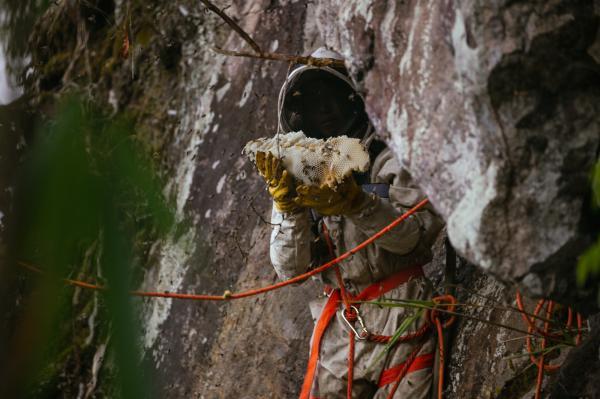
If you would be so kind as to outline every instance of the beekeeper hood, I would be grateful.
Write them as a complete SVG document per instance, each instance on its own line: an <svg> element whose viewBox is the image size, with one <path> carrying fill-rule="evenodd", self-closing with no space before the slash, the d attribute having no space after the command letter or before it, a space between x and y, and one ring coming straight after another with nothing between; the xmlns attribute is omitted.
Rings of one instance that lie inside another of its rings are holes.
<svg viewBox="0 0 600 399"><path fill-rule="evenodd" d="M278 101L278 114L280 131L287 132L302 130L308 137L323 138L341 135L362 138L369 128L369 121L364 109L364 102L348 75L347 70L343 67L321 67L309 65L300 65L290 72L280 91ZM310 55L315 58L329 58L343 60L341 54L321 47Z"/></svg>

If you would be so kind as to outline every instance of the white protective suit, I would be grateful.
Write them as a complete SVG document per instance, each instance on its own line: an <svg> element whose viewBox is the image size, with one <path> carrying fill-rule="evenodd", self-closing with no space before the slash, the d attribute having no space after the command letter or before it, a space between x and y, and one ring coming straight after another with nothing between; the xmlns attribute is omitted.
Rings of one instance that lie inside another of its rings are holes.
<svg viewBox="0 0 600 399"><path fill-rule="evenodd" d="M389 198L382 198L374 194L365 194L363 209L359 213L345 216L328 216L316 219L314 213L305 208L295 212L282 214L273 207L272 218L273 228L270 245L270 258L280 279L288 279L305 272L327 260L318 254L314 244L324 229L315 226L324 222L335 248L335 256L353 248L393 221L424 198L408 173L402 169L389 149L384 149L372 162L370 173L371 183L389 184ZM340 268L344 283L350 294L357 295L367 287L415 265L423 265L431 259L431 246L442 226L442 221L429 206L407 219L373 244L342 262ZM432 384L432 359L435 349L434 334L429 333L421 338L397 344L376 363L375 359L383 350L385 345L367 340L356 340L355 345L352 398L386 398L394 383L388 377L399 370L410 354L417 353L417 367L412 367L398 386L393 398L428 399ZM346 398L348 367L348 336L350 329L342 317L342 304L328 325L321 340L319 358L311 391L311 398ZM393 335L407 315L415 311L409 309L362 304L359 311L366 328L374 334ZM420 274L384 293L383 298L412 299L430 299L432 292L430 282ZM290 82L305 70L317 68L312 66L302 66L291 73L282 89L279 103L281 116L285 93L291 86ZM323 297L309 303L313 317L317 321L328 298ZM334 289L337 285L334 269L329 269L317 278ZM333 73L351 85L351 81L338 71L326 67L321 69L326 73ZM406 334L416 331L427 321L423 317L410 327ZM338 54L329 52L324 56L340 58ZM286 131L286 120L279 120ZM422 346L416 353L417 346Z"/></svg>

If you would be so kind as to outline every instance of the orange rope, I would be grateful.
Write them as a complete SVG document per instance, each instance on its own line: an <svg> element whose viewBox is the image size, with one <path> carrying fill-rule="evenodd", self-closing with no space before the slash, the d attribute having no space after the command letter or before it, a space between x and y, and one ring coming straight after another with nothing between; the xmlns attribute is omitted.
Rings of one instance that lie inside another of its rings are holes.
<svg viewBox="0 0 600 399"><path fill-rule="evenodd" d="M541 350L542 352L538 361L538 372L536 382L536 386L535 399L541 399L541 392L543 381L543 374L546 367L544 360L545 356L544 351L546 348L546 338L544 337L541 342ZM554 307L554 302L548 300L546 310L546 318L549 320L552 315ZM544 333L547 334L549 329L549 323L548 321L544 323ZM540 301L543 303L545 301Z"/></svg>
<svg viewBox="0 0 600 399"><path fill-rule="evenodd" d="M355 254L386 234L413 214L430 202L425 198L412 208L400 216L387 226L352 249L316 268L310 271L287 280L267 286L236 293L226 291L224 295L189 294L162 292L130 291L130 295L141 297L154 297L195 300L208 300L219 301L249 297L281 288L299 282L303 281L312 276L323 272ZM455 316L450 317L447 321L442 324L437 311L433 310L429 314L430 322L437 327L440 353L440 379L438 385L438 397L442 399L444 361L443 360L443 350L444 346L442 330L454 322ZM351 399L352 395L352 386L355 338L353 332L349 331L350 339L348 362L348 378L347 397ZM336 270L336 276L340 289L341 296L347 312L346 316L350 320L353 314L349 297L346 292L339 266ZM63 279L67 284L93 290L106 290L106 287L81 281L69 279ZM448 306L450 312L454 310L455 299L449 295L433 298L435 304ZM414 333L401 338L401 343L424 335L431 325L426 325ZM20 260L19 265L38 273L44 273L38 268ZM385 336L371 335L372 341L389 342L390 337ZM408 365L400 375L390 395L392 396L408 369ZM327 233L329 250L334 250ZM423 344L415 352L415 357ZM450 303L442 304L443 300ZM407 364L412 363L407 360Z"/></svg>
<svg viewBox="0 0 600 399"><path fill-rule="evenodd" d="M434 309L429 312L430 320L435 324L437 332L438 338L439 364L439 370L438 368L439 375L437 391L437 395L439 399L443 398L444 376L445 362L443 329L447 328L455 322L456 316L453 315L442 323L439 312L435 309ZM439 306L446 306L449 312L455 312L456 299L451 295L447 294L445 295L436 297L432 299L435 304Z"/></svg>
<svg viewBox="0 0 600 399"><path fill-rule="evenodd" d="M542 336L552 338L558 338L562 337L562 333L552 333L548 331L545 331L536 326L535 321L536 319L540 319L546 322L549 319L541 319L541 317L538 317L538 313L540 312L541 308L544 304L540 302L537 304L541 307L534 312L531 318L527 314L524 309L521 293L518 290L516 293L516 301L522 317L530 329L535 332ZM567 327L571 326L571 316L568 316ZM569 307L569 311L572 312L572 311Z"/></svg>
<svg viewBox="0 0 600 399"><path fill-rule="evenodd" d="M412 208L400 216L388 225L355 247L334 259L310 271L287 280L267 286L236 293L231 293L227 291L222 295L190 294L162 292L130 291L130 295L141 297L155 297L194 300L206 300L219 301L245 298L274 290L303 281L310 277L323 272L360 251L390 231L410 216L426 205L429 201L425 198ZM76 280L66 279L64 281L68 284L84 288L98 290L104 290L106 287ZM25 262L18 262L20 265L32 270L37 269L36 271L41 273L42 271Z"/></svg>
<svg viewBox="0 0 600 399"><path fill-rule="evenodd" d="M551 318L554 311L555 302L550 300L542 299L538 301L531 318L526 313L521 294L518 290L516 293L516 303L523 319L527 325L529 334L526 338L526 347L531 361L538 369L536 381L535 399L541 399L544 372L549 373L557 371L561 365L555 365L545 362L545 352L548 341L557 340L563 340L565 337L565 331L553 333L549 331L552 322ZM581 315L577 312L576 316L577 326L576 330L575 345L580 345L582 336L582 326L583 320ZM535 355L535 348L533 347L532 336L533 333L537 333L542 336L540 346L541 353L538 358ZM573 317L573 310L569 307L567 310L567 319L565 326L568 332L572 331ZM546 312L542 330L536 324L536 320L545 306Z"/></svg>

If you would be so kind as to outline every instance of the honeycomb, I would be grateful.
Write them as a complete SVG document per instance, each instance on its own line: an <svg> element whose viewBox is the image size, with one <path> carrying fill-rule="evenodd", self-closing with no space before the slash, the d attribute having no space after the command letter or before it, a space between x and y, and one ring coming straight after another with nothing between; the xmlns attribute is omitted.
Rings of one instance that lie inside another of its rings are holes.
<svg viewBox="0 0 600 399"><path fill-rule="evenodd" d="M256 152L269 152L282 160L283 167L299 181L306 185L320 186L324 184L334 187L354 171L361 172L367 171L369 167L369 154L359 139L348 137L344 135L330 138L324 140L306 137L303 132L299 131L267 138L262 138L248 142L242 151L254 164L256 161Z"/></svg>

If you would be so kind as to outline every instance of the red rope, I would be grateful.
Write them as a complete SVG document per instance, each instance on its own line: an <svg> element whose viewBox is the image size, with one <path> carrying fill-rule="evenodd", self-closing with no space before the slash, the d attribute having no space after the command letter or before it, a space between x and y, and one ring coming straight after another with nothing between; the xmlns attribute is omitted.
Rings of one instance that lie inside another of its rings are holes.
<svg viewBox="0 0 600 399"><path fill-rule="evenodd" d="M428 323L423 326L413 334L408 334L398 341L403 342L423 336L432 326L436 327L438 341L439 361L438 372L439 370L439 376L437 388L437 399L443 399L444 375L445 366L444 353L444 342L443 329L448 327L454 323L457 318L453 315L442 322L439 311L435 308L428 311L427 317ZM392 388L387 397L389 399L393 397L401 382L408 372L410 366L426 341L422 341L408 357ZM455 312L456 299L451 295L445 295L432 298L437 307L446 307L447 312Z"/></svg>
<svg viewBox="0 0 600 399"><path fill-rule="evenodd" d="M356 315L352 311L349 297L345 287L342 275L340 269L339 264L335 269L336 278L340 291L341 297L345 307L346 315L347 319L356 319ZM322 226L323 233L328 249L329 254L331 259L335 259L335 250L328 229L323 221Z"/></svg>
<svg viewBox="0 0 600 399"><path fill-rule="evenodd" d="M424 324L421 328L416 331L399 337L395 342L400 343L410 341L422 336L428 332L430 328L430 324ZM392 336L374 334L370 332L366 339L370 341L379 343L386 344L391 340Z"/></svg>
<svg viewBox="0 0 600 399"><path fill-rule="evenodd" d="M344 304L344 310L346 319L350 322L356 321L358 316L352 309L348 293L347 293L339 265L335 266L335 273L340 292L341 297ZM347 399L352 399L353 380L354 360L355 339L353 331L349 331L349 345L347 361L348 363L347 391ZM330 258L335 259L335 249L328 230L325 223L322 222L323 235L328 248Z"/></svg>
<svg viewBox="0 0 600 399"><path fill-rule="evenodd" d="M348 370L347 393L347 398L352 399L353 381L354 362L355 350L355 337L353 331L348 331L349 337L348 360Z"/></svg>
<svg viewBox="0 0 600 399"><path fill-rule="evenodd" d="M420 344L418 344L415 348L409 355L407 359L404 363L403 367L396 380L387 397L387 399L392 399L400 384L407 373L418 354L424 345L425 341L424 339Z"/></svg>

